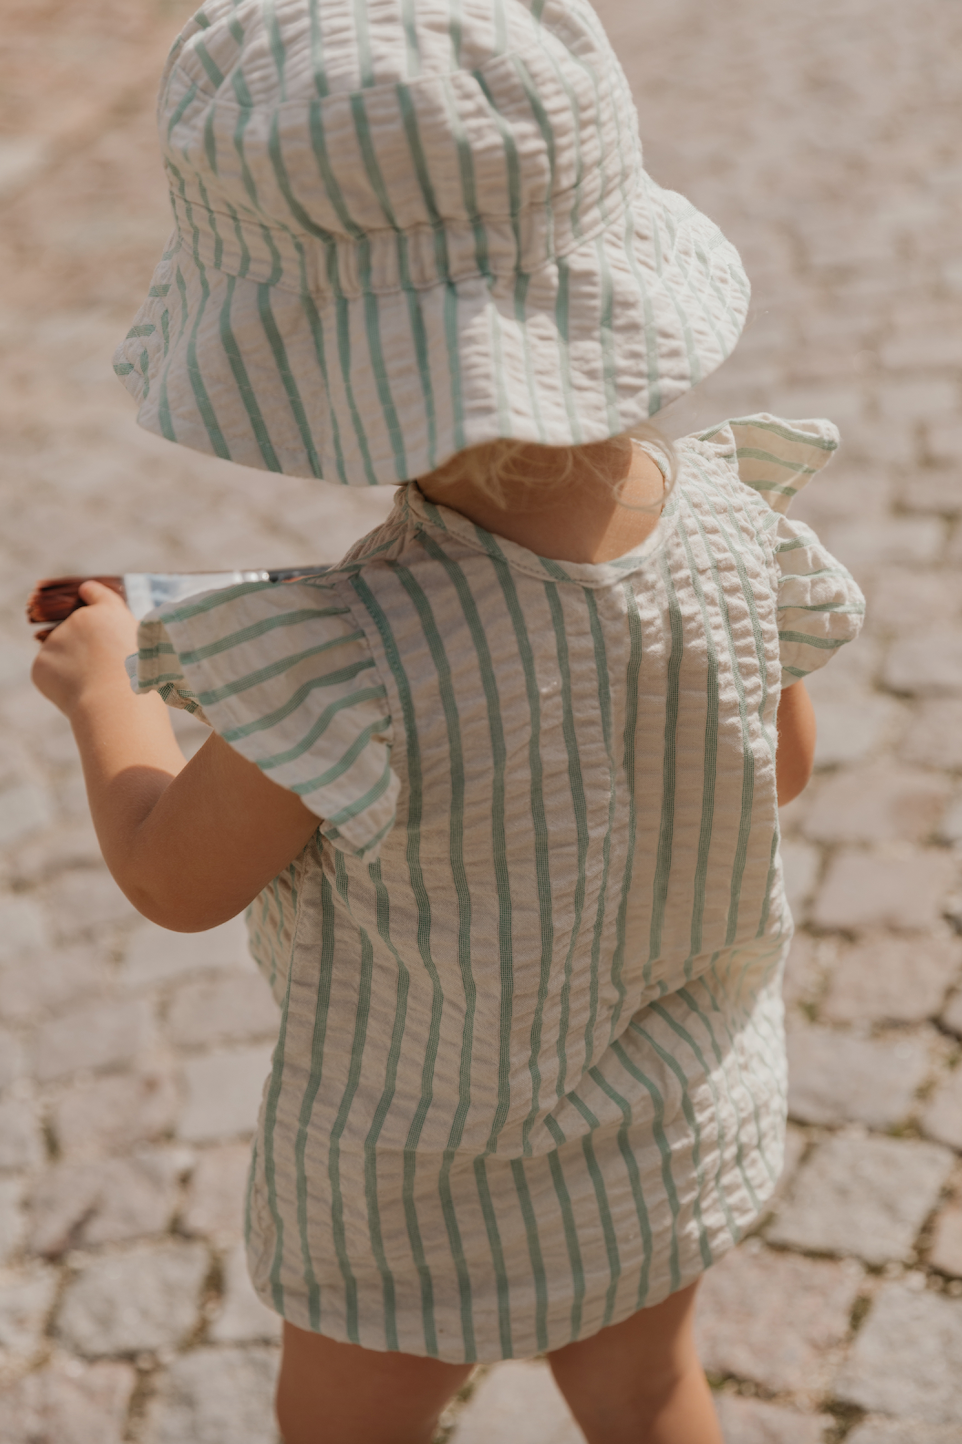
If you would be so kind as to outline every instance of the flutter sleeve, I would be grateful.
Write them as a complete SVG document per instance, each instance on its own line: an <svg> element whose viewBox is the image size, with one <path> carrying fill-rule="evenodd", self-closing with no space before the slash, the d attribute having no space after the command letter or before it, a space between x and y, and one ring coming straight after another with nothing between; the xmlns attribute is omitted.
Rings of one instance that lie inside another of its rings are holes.
<svg viewBox="0 0 962 1444"><path fill-rule="evenodd" d="M787 687L825 665L839 648L858 637L864 614L864 596L847 569L825 548L809 525L790 520L786 514L794 497L831 458L839 443L838 429L828 420L787 421L765 414L733 420L700 435L737 471L739 481L761 496L772 514L765 513L764 531L772 547L777 571L777 599L782 685Z"/></svg>
<svg viewBox="0 0 962 1444"><path fill-rule="evenodd" d="M315 579L293 583L240 585L160 607L141 622L138 655L128 663L136 692L158 691L167 703L198 715L268 777L297 794L320 819L320 830L338 849L372 861L394 822L399 782L390 765L393 729L388 700L366 638L339 597L334 582Z"/></svg>

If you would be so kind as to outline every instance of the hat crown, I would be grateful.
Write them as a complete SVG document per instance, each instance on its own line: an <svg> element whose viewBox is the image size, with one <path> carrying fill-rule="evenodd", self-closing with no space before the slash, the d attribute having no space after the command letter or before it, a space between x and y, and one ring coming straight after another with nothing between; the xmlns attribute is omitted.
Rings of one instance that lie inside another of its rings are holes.
<svg viewBox="0 0 962 1444"><path fill-rule="evenodd" d="M206 265L273 284L348 295L455 281L467 275L528 272L582 244L624 209L634 190L641 161L636 119L626 79L592 8L576 0L347 0L207 0L172 52L160 102L161 136L180 228Z"/></svg>

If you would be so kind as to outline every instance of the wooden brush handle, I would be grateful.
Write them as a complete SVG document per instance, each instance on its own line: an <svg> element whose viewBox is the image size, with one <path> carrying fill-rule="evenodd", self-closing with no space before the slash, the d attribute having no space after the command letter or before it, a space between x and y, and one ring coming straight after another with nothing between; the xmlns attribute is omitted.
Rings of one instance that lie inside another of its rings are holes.
<svg viewBox="0 0 962 1444"><path fill-rule="evenodd" d="M55 624L64 620L76 610L85 605L79 594L79 588L85 581L94 580L110 588L125 599L124 581L120 576L73 576L42 580L37 584L27 604L27 620L35 624Z"/></svg>

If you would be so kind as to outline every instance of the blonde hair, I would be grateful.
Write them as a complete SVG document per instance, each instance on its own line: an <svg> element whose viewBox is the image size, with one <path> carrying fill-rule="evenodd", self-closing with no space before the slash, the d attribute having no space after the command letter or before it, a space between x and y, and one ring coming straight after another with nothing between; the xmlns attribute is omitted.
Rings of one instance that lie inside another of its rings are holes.
<svg viewBox="0 0 962 1444"><path fill-rule="evenodd" d="M462 450L421 481L430 483L430 490L468 481L500 508L524 508L529 499L542 498L546 490L562 492L569 486L587 481L609 485L619 504L631 510L659 511L674 485L678 459L671 441L649 422L600 442L558 447L505 438ZM664 496L655 504L636 505L621 500L635 441L660 454L665 480Z"/></svg>

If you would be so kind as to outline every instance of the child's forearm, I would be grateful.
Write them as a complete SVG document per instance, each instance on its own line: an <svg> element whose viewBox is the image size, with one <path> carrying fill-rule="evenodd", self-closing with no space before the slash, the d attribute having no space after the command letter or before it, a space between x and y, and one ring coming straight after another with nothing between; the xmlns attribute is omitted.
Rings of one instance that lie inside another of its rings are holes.
<svg viewBox="0 0 962 1444"><path fill-rule="evenodd" d="M802 793L809 780L813 769L816 736L816 722L811 700L802 681L782 690L778 706L777 721L778 744L776 758L777 801L781 807Z"/></svg>
<svg viewBox="0 0 962 1444"><path fill-rule="evenodd" d="M157 694L137 697L122 680L98 687L95 693L80 696L68 714L81 759L90 809L104 859L120 885L136 904L136 879L139 869L138 847L140 830L169 784L185 765L185 759L176 741L165 704Z"/></svg>

